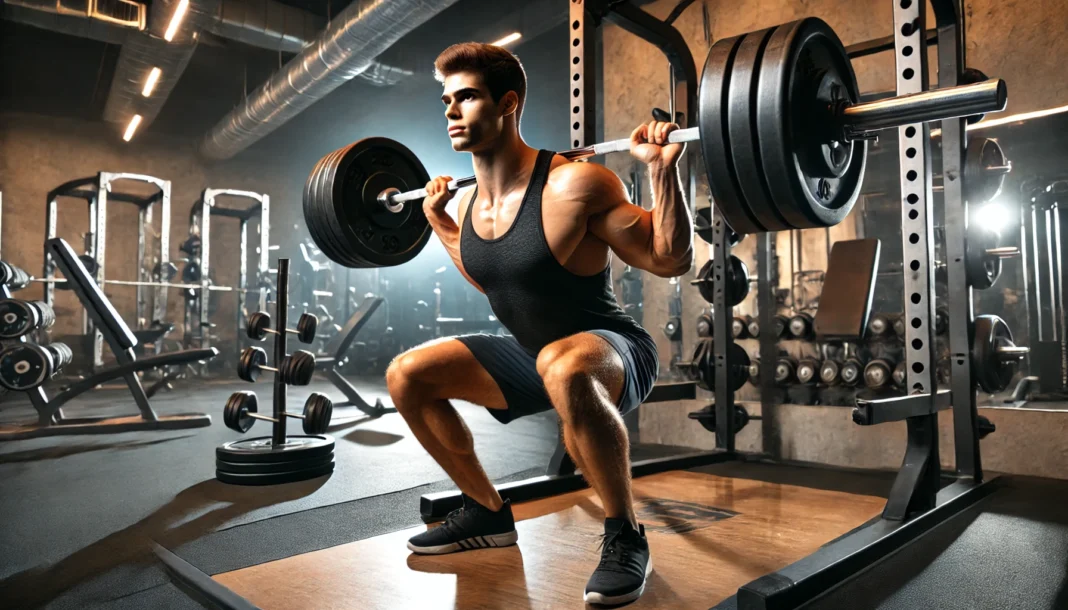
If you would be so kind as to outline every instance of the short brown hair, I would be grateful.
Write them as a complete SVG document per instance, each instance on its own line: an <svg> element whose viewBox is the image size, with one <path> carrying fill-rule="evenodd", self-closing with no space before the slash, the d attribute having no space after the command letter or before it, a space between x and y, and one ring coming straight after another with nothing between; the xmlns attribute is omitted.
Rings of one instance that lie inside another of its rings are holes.
<svg viewBox="0 0 1068 610"><path fill-rule="evenodd" d="M503 47L478 42L467 42L452 45L443 51L434 61L435 77L439 82L443 82L447 76L460 72L468 71L480 74L494 101L498 103L507 92L515 91L519 100L516 112L516 121L518 125L525 100L526 86L526 76L524 68L518 58Z"/></svg>

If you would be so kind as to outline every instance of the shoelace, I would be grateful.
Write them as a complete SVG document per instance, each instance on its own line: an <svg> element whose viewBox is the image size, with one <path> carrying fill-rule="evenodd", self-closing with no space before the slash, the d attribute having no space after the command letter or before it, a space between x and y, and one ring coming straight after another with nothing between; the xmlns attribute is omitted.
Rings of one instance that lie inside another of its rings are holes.
<svg viewBox="0 0 1068 610"><path fill-rule="evenodd" d="M459 530L458 523L462 517L465 509L461 507L452 511L447 514L441 527L446 529L449 531L455 531Z"/></svg>
<svg viewBox="0 0 1068 610"><path fill-rule="evenodd" d="M598 550L602 552L602 557L598 569L606 569L619 572L624 571L624 567L629 563L633 550L625 541L620 539L621 532L615 532L611 534L602 534Z"/></svg>

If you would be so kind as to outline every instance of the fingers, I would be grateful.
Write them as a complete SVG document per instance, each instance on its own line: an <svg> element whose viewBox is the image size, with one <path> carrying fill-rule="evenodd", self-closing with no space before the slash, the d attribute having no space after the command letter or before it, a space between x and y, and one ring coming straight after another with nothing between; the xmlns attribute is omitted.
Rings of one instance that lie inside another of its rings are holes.
<svg viewBox="0 0 1068 610"><path fill-rule="evenodd" d="M434 178L426 184L425 189L427 192L428 196L436 196L448 192L448 184L453 179L449 176L441 176Z"/></svg>
<svg viewBox="0 0 1068 610"><path fill-rule="evenodd" d="M641 144L645 143L647 139L647 126L643 124L637 127L632 133L630 137L631 143L632 145Z"/></svg>
<svg viewBox="0 0 1068 610"><path fill-rule="evenodd" d="M632 132L631 137L632 143L637 144L647 143L659 146L663 146L668 144L668 137L671 132L680 129L677 124L653 120L646 124L641 125Z"/></svg>

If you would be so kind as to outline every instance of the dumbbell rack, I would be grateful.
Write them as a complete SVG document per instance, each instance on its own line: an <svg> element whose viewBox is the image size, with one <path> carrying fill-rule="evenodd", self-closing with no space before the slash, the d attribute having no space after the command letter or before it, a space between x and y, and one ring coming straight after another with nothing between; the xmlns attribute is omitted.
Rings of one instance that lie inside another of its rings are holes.
<svg viewBox="0 0 1068 610"><path fill-rule="evenodd" d="M289 331L287 327L289 272L289 259L278 260L275 325L273 347L275 368L271 416L258 416L255 394L251 392L236 392L228 399L224 420L229 427L243 433L250 428L254 418L272 423L272 436L243 439L226 443L216 449L216 478L225 483L245 485L267 485L299 481L329 474L334 470L333 454L335 439L323 433L329 424L333 404L324 395L313 393L306 404L303 415L287 412L287 393L291 375L284 372L290 369L287 348ZM287 435L287 421L291 418L304 418L306 435ZM242 367L248 366L246 353L258 348L246 348L242 356ZM306 380L298 383L305 384L311 380L310 370ZM242 375L249 382L255 379ZM313 418L316 424L308 425Z"/></svg>

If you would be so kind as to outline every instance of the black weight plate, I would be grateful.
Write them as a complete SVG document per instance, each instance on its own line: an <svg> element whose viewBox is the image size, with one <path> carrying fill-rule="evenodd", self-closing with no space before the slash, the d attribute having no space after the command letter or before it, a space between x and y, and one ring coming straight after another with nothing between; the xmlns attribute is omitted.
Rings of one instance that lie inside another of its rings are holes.
<svg viewBox="0 0 1068 610"><path fill-rule="evenodd" d="M968 283L976 289L988 289L995 285L1002 272L1002 262L1000 257L987 255L985 251L998 247L1000 243L1000 235L993 230L977 226L967 230L966 241L965 271Z"/></svg>
<svg viewBox="0 0 1068 610"><path fill-rule="evenodd" d="M337 167L337 162L344 153L345 147L335 151L326 157L314 183L312 187L312 200L316 211L315 218L319 232L324 242L329 245L329 250L323 250L324 254L332 260L346 266L357 267L370 266L347 251L339 229L340 220L336 215L331 197L333 196L332 186Z"/></svg>
<svg viewBox="0 0 1068 610"><path fill-rule="evenodd" d="M306 212L306 219L310 233L316 244L325 255L332 260L345 262L339 264L352 265L355 261L346 254L336 229L337 220L332 214L332 207L325 198L324 192L329 179L331 170L336 167L334 162L342 153L343 149L338 149L323 157L309 180L309 191Z"/></svg>
<svg viewBox="0 0 1068 610"><path fill-rule="evenodd" d="M349 147L344 147L335 152L325 167L318 191L320 206L325 211L321 219L330 219L337 220L336 211L336 206L342 203L334 200L334 190L340 164ZM344 257L348 260L349 264L357 268L371 268L376 266L355 252L348 248L344 229L339 222L333 222L330 227L331 234L336 241Z"/></svg>
<svg viewBox="0 0 1068 610"><path fill-rule="evenodd" d="M715 290L715 285L712 279L712 270L713 260L708 260L697 273L698 287L699 292L704 300L709 303L713 302Z"/></svg>
<svg viewBox="0 0 1068 610"><path fill-rule="evenodd" d="M1006 174L1001 171L990 171L986 168L1007 166L1008 162L999 144L993 139L976 137L969 142L966 149L963 177L963 188L965 200L974 204L983 203L991 200L1000 193L1005 179Z"/></svg>
<svg viewBox="0 0 1068 610"><path fill-rule="evenodd" d="M316 187L326 160L333 153L329 153L319 159L310 173L305 183L302 198L302 208L306 226L311 237L321 251L325 249L324 239L318 226L318 208L315 196L317 192Z"/></svg>
<svg viewBox="0 0 1068 610"><path fill-rule="evenodd" d="M851 210L860 193L867 157L866 141L845 142L839 150L845 163L835 171L814 171L811 159L824 157L834 136L835 120L827 97L831 87L837 87L841 99L854 103L860 99L855 75L842 43L826 23L816 18L807 18L778 27L767 42L761 65L757 96L756 123L764 172L776 207L785 219L796 228L828 227L840 223Z"/></svg>
<svg viewBox="0 0 1068 610"><path fill-rule="evenodd" d="M1003 319L995 315L981 315L975 317L973 341L971 355L973 374L977 383L985 393L994 394L1005 390L1011 382L1016 370L1016 363L1002 361L997 351L999 347L1014 345L1011 331Z"/></svg>
<svg viewBox="0 0 1068 610"><path fill-rule="evenodd" d="M726 222L736 231L744 234L766 232L765 228L758 222L744 199L733 169L732 153L727 133L727 105L732 61L743 37L734 37L721 40L712 45L707 55L700 82L698 116L701 147L710 190L714 204L719 206Z"/></svg>
<svg viewBox="0 0 1068 610"><path fill-rule="evenodd" d="M729 379L731 380L731 390L736 391L744 385L749 377L749 368L751 361L747 352L740 346L731 342L729 350L727 362L729 367L728 372Z"/></svg>
<svg viewBox="0 0 1068 610"><path fill-rule="evenodd" d="M51 354L46 350L34 344L20 343L8 347L0 352L0 386L12 391L26 391L37 387L43 384L53 372L54 366Z"/></svg>
<svg viewBox="0 0 1068 610"><path fill-rule="evenodd" d="M746 34L736 52L731 69L727 108L727 126L734 168L742 194L756 220L769 231L788 230L794 228L779 212L773 202L761 163L758 138L754 131L756 124L755 118L759 101L756 95L761 60L766 43L775 28Z"/></svg>
<svg viewBox="0 0 1068 610"><path fill-rule="evenodd" d="M274 485L302 481L327 475L334 471L334 461L320 466L299 470L266 474L238 474L217 470L216 477L220 482L233 485Z"/></svg>
<svg viewBox="0 0 1068 610"><path fill-rule="evenodd" d="M26 334L36 327L40 322L37 312L29 303L15 299L2 299L0 303L0 339L13 339Z"/></svg>
<svg viewBox="0 0 1068 610"><path fill-rule="evenodd" d="M733 307L741 303L749 294L750 288L748 267L738 256L730 255L727 272L728 274L728 304Z"/></svg>
<svg viewBox="0 0 1068 610"><path fill-rule="evenodd" d="M330 463L334 461L334 452L293 461L280 462L252 463L230 462L224 460L216 459L216 471L235 475L258 474L276 474L286 472L306 470L312 468L317 468Z"/></svg>
<svg viewBox="0 0 1068 610"><path fill-rule="evenodd" d="M378 267L401 265L411 260L424 248L432 233L419 200L404 202L404 209L398 213L389 212L376 198L382 191L390 187L408 191L424 187L431 178L415 154L398 142L385 138L365 138L348 147L337 161L337 169L330 183L329 198L333 204L334 216L340 220L339 227L345 238L345 251Z"/></svg>
<svg viewBox="0 0 1068 610"><path fill-rule="evenodd" d="M217 447L216 458L227 462L260 463L294 461L314 457L333 452L335 443L333 437L326 435L288 435L284 445L274 446L271 437L257 437L232 441Z"/></svg>

